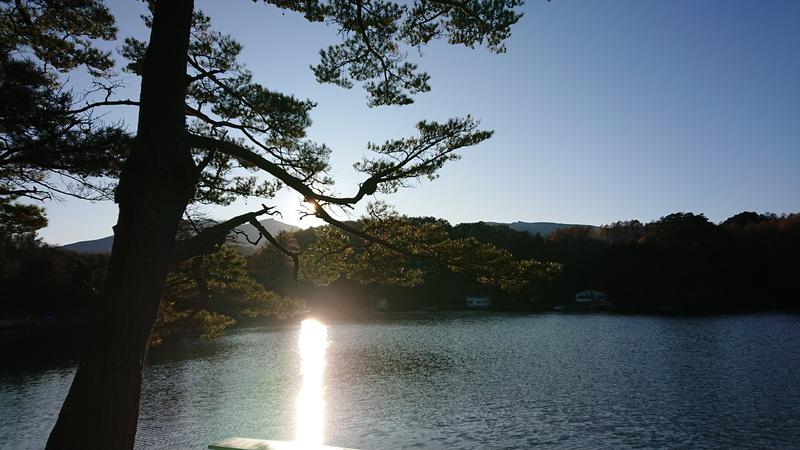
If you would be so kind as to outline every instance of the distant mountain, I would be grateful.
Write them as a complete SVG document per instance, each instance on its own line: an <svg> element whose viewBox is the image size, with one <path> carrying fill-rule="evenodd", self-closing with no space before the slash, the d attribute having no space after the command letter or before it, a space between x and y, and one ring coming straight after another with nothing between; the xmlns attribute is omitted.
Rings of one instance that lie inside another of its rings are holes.
<svg viewBox="0 0 800 450"><path fill-rule="evenodd" d="M75 242L61 247L63 249L73 251L79 253L110 253L113 243L113 236L108 236L103 238L92 240Z"/></svg>
<svg viewBox="0 0 800 450"><path fill-rule="evenodd" d="M527 232L534 235L538 233L545 236L560 228L585 226L597 228L591 225L570 224L547 222L522 222L518 221L512 223L484 222L488 224L506 225L515 230ZM60 248L80 253L107 253L111 251L114 236L108 236L100 239L76 242ZM270 218L259 222L271 233L276 236L284 231L298 231L299 227L281 222ZM245 237L239 234L232 234L232 244L241 254L249 255L255 252L256 246L250 243ZM241 226L237 229L243 233L252 241L256 241L259 235L257 229L249 223ZM258 245L264 245L263 238Z"/></svg>
<svg viewBox="0 0 800 450"><path fill-rule="evenodd" d="M108 236L97 240L80 241L63 246L60 248L80 253L107 253L111 252L114 236ZM258 238L259 234L256 228L252 225L248 223L236 229L240 231L248 237L237 234L232 235L233 244L242 254L251 254L255 252L256 246L247 241L247 237L254 242ZM281 222L271 218L260 221L270 234L277 235L284 231L294 231L299 230L299 227ZM258 244L264 244L263 238Z"/></svg>
<svg viewBox="0 0 800 450"><path fill-rule="evenodd" d="M580 227L585 227L596 228L596 226L591 225L571 224L544 222L522 222L519 221L511 223L485 222L491 224L506 225L515 230L527 232L533 235L540 234L543 236L547 236L554 231L561 228Z"/></svg>

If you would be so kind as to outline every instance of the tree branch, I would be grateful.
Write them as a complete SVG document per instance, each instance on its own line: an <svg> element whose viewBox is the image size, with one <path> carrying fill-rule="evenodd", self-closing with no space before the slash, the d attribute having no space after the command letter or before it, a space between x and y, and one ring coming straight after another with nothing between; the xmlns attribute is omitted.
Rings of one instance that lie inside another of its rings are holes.
<svg viewBox="0 0 800 450"><path fill-rule="evenodd" d="M297 287L299 276L299 252L293 252L289 250L278 241L261 223L254 219L251 219L250 222L260 233L265 238L280 251L286 255L292 258L293 262L294 272L295 287Z"/></svg>
<svg viewBox="0 0 800 450"><path fill-rule="evenodd" d="M127 99L128 100L103 101L90 103L80 108L73 110L67 112L70 114L78 114L89 110L97 107L106 106L117 106L121 105L130 106L139 106L140 102Z"/></svg>
<svg viewBox="0 0 800 450"><path fill-rule="evenodd" d="M347 206L359 202L364 196L374 194L377 184L383 181L382 175L385 171L370 177L361 184L357 193L351 197L335 197L316 192L299 178L289 173L281 167L254 152L235 143L188 133L188 137L191 145L209 150L217 150L240 160L245 161L267 172L309 200L315 200L336 205ZM394 165L393 170L401 169L402 165Z"/></svg>
<svg viewBox="0 0 800 450"><path fill-rule="evenodd" d="M230 232L237 227L254 220L259 216L271 213L271 208L264 206L263 209L256 211L240 215L218 224L202 229L198 234L191 238L177 242L173 258L173 264L201 255L215 252L219 246L225 243Z"/></svg>
<svg viewBox="0 0 800 450"><path fill-rule="evenodd" d="M187 76L187 85L192 83L218 74L222 74L227 71L220 69L214 69L212 70L200 72L193 76Z"/></svg>
<svg viewBox="0 0 800 450"><path fill-rule="evenodd" d="M314 199L334 204L347 205L357 202L367 194L361 188L355 197L342 198L327 196L314 191L299 178L292 175L278 165L252 151L232 142L224 141L204 136L188 133L190 145L209 150L217 150L238 159L249 163L267 172L308 199Z"/></svg>

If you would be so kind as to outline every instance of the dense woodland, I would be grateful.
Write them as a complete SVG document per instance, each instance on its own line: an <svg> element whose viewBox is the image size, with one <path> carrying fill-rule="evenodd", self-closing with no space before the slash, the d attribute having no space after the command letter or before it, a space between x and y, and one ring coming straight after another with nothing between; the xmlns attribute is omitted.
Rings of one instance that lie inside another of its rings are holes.
<svg viewBox="0 0 800 450"><path fill-rule="evenodd" d="M214 338L234 323L250 323L289 318L312 310L317 312L374 309L377 299L386 298L391 310L462 309L465 296L479 295L491 297L494 310L548 311L557 305L570 305L579 290L594 289L608 293L613 309L622 312L710 313L799 308L793 259L800 251L800 215L771 215L743 212L715 225L702 215L676 212L646 225L638 221L617 222L603 227L566 227L545 236L514 230L505 225L477 223L454 225L433 217L407 219L412 225L431 224L444 228L452 239L473 238L508 251L517 259L530 259L555 263L548 276L524 285L507 286L483 282L473 274L438 263L387 255L394 263L364 265L365 248L354 241L335 249L327 226L278 235L283 246L302 255L297 275L293 259L271 245L263 245L248 257L236 251L234 246L223 246L220 251L176 265L170 273L153 341L157 343L176 331ZM44 245L33 233L5 233L0 250L0 289L3 293L2 314L6 326L78 326L90 319L104 275L109 255L76 253Z"/></svg>
<svg viewBox="0 0 800 450"><path fill-rule="evenodd" d="M675 213L646 224L636 220L622 221L599 227L564 227L544 236L514 230L505 225L478 223L451 225L438 219L420 218L414 221L443 223L452 239L472 238L508 251L518 260L532 260L553 263L557 266L547 274L521 286L500 286L481 282L463 272L449 270L442 265L411 260L408 264L424 269L422 278L412 286L393 286L371 280L339 280L333 285L343 289L346 295L330 289L321 289L326 295L307 295L303 296L355 307L372 307L376 298L390 299L390 308L407 309L434 307L445 309L463 308L465 295L483 295L492 298L494 310L549 310L558 305L571 306L578 291L593 289L607 293L613 310L625 312L694 313L714 313L799 308L800 304L796 284L796 255L800 254L800 214L779 215L742 212L716 225L701 214ZM289 282L290 268L287 261L282 272L263 279L257 270L250 272L269 288L286 293L294 293ZM314 242L318 229L309 229L294 233L293 237L302 250ZM259 260L273 251L265 249L250 258L250 267L259 267Z"/></svg>

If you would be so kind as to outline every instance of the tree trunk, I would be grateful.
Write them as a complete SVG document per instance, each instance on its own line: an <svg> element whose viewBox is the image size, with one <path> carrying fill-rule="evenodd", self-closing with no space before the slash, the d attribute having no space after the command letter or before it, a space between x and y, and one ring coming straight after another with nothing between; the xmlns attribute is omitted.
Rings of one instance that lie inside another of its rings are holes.
<svg viewBox="0 0 800 450"><path fill-rule="evenodd" d="M122 172L116 195L119 213L109 270L95 326L91 333L69 392L47 444L47 449L80 448L129 449L133 447L137 425L143 368L164 285L166 274L173 256L177 227L187 204L194 194L197 173L185 135L185 119L186 65L193 0L160 0L155 3L150 41L144 61L137 138Z"/></svg>

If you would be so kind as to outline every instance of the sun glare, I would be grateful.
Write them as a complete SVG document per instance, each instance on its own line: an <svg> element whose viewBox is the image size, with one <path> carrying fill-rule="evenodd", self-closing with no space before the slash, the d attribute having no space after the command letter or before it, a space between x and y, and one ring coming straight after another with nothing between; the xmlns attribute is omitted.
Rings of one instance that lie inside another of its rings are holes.
<svg viewBox="0 0 800 450"><path fill-rule="evenodd" d="M312 319L307 319L302 322L299 337L299 349L301 360L301 367L302 385L296 401L296 429L295 442L298 448L306 449L319 448L323 443L323 414L324 410L323 379L325 364L325 355L327 344L327 327L319 321Z"/></svg>
<svg viewBox="0 0 800 450"><path fill-rule="evenodd" d="M303 206L307 209L312 212L316 212L317 210L317 203L314 201L308 200L304 200L303 202Z"/></svg>

